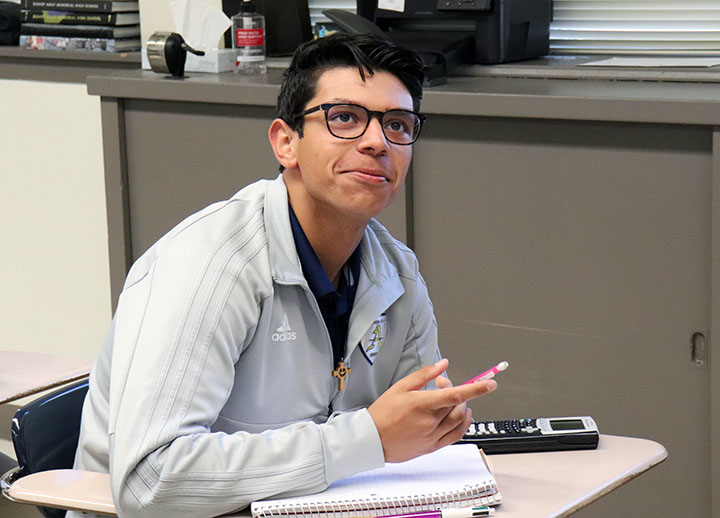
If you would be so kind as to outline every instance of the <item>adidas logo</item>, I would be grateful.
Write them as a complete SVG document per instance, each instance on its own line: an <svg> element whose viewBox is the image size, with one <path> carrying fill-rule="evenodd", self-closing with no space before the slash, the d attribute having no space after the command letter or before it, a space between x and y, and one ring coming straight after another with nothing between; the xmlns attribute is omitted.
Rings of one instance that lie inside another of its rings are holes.
<svg viewBox="0 0 720 518"><path fill-rule="evenodd" d="M280 342L293 341L296 339L296 332L293 332L291 329L288 318L286 313L284 313L282 324L271 337L272 341L276 342Z"/></svg>

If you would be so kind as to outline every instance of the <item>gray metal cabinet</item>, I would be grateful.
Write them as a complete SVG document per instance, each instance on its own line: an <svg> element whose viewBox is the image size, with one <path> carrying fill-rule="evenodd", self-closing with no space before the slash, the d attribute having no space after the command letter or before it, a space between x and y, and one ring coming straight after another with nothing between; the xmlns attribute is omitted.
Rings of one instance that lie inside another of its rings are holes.
<svg viewBox="0 0 720 518"><path fill-rule="evenodd" d="M137 258L158 239L183 219L211 203L227 199L244 186L262 178L275 178L278 173L278 165L268 144L268 121L273 120L274 110L270 107L246 107L223 104L175 103L164 101L132 100L125 103L124 117L126 126L133 129L126 134L128 193L133 260Z"/></svg>
<svg viewBox="0 0 720 518"><path fill-rule="evenodd" d="M700 366L690 357L692 336L710 330L712 134L707 129L666 125L444 117L433 117L415 153L413 171L414 245L435 306L443 352L451 361L451 376L459 382L501 360L509 360L510 369L498 376L499 392L471 403L478 419L591 414L605 433L651 438L664 444L670 453L665 464L581 512L578 516L710 516L710 380L707 364Z"/></svg>

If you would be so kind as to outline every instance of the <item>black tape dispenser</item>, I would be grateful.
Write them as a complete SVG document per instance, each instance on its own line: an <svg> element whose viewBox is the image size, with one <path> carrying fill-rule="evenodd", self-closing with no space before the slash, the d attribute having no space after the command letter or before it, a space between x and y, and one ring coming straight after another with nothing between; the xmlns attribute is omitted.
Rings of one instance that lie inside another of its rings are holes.
<svg viewBox="0 0 720 518"><path fill-rule="evenodd" d="M147 44L147 55L150 66L153 71L160 73L168 73L175 77L180 78L184 76L184 71L187 54L187 51L199 56L205 55L205 51L199 51L194 49L188 45L180 34L173 32L155 32L149 38Z"/></svg>

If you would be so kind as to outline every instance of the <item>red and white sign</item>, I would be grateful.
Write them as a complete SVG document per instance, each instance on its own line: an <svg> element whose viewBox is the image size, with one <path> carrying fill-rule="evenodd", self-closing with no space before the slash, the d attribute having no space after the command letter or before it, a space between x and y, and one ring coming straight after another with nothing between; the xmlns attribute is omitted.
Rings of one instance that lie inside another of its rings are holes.
<svg viewBox="0 0 720 518"><path fill-rule="evenodd" d="M264 45L264 29L260 28L254 28L252 29L236 29L236 43L237 47L254 46L259 46Z"/></svg>

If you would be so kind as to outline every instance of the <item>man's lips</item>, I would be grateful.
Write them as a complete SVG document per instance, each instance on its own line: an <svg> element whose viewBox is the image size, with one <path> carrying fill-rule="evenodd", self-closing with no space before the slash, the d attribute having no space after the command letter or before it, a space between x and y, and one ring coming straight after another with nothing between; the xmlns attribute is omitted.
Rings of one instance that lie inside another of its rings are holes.
<svg viewBox="0 0 720 518"><path fill-rule="evenodd" d="M380 171L375 170L363 169L359 168L355 169L341 171L341 174L354 173L373 178L379 181L389 181L387 175Z"/></svg>

